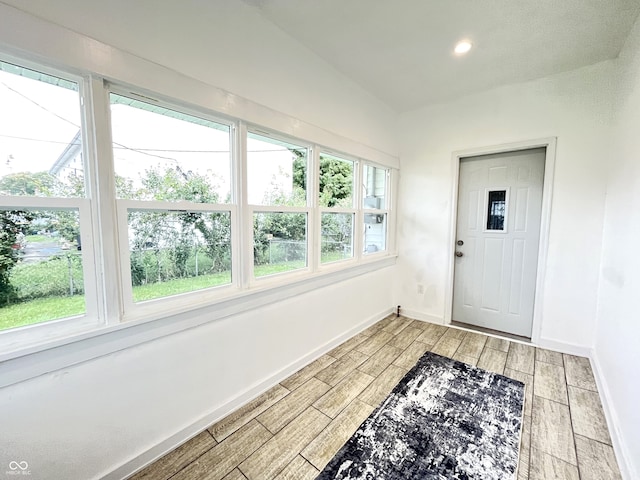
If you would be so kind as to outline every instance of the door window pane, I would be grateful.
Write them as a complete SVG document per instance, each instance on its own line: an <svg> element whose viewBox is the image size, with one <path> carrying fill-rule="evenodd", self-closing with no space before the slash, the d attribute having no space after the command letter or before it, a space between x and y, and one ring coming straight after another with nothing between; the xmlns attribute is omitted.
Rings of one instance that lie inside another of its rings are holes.
<svg viewBox="0 0 640 480"><path fill-rule="evenodd" d="M138 302L229 284L231 280L231 252L230 213L198 211L172 212L145 210L143 211L130 211L128 216L131 274L131 279L134 301Z"/></svg>
<svg viewBox="0 0 640 480"><path fill-rule="evenodd" d="M81 114L77 83L0 61L0 195L55 197L81 197L85 194L83 170L81 127Z"/></svg>
<svg viewBox="0 0 640 480"><path fill-rule="evenodd" d="M320 188L319 197L319 202L320 206L329 207L334 207L353 208L353 203L354 163L350 161L326 154L320 153L320 175L319 184Z"/></svg>
<svg viewBox="0 0 640 480"><path fill-rule="evenodd" d="M487 218L486 230L493 230L504 231L504 225L506 206L506 190L500 190L498 191L489 191L488 195Z"/></svg>
<svg viewBox="0 0 640 480"><path fill-rule="evenodd" d="M308 151L307 147L300 146L251 133L249 133L247 139L247 165L248 203L255 205L282 205L302 207L308 205L306 196Z"/></svg>
<svg viewBox="0 0 640 480"><path fill-rule="evenodd" d="M380 251L384 251L386 248L386 226L387 214L370 214L364 213L364 219L365 223L364 228L364 253L374 253Z"/></svg>
<svg viewBox="0 0 640 480"><path fill-rule="evenodd" d="M327 263L347 259L353 257L353 214L333 213L323 213L321 219L321 263Z"/></svg>
<svg viewBox="0 0 640 480"><path fill-rule="evenodd" d="M365 165L363 175L363 207L367 209L386 209L386 192L387 170L369 165Z"/></svg>
<svg viewBox="0 0 640 480"><path fill-rule="evenodd" d="M307 213L285 213L267 212L267 213L254 213L254 276L259 277L303 268L307 267Z"/></svg>
<svg viewBox="0 0 640 480"><path fill-rule="evenodd" d="M114 162L117 197L127 199L171 201L189 201L197 203L229 203L231 199L231 175L230 130L229 126L115 94L110 94Z"/></svg>
<svg viewBox="0 0 640 480"><path fill-rule="evenodd" d="M84 283L81 252L79 215L77 209L62 210L0 210L0 330L85 314Z"/></svg>

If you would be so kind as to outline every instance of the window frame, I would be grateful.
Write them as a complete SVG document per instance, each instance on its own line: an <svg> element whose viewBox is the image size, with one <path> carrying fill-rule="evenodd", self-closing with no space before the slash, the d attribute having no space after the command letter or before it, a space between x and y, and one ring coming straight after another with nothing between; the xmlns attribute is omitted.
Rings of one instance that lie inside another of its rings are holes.
<svg viewBox="0 0 640 480"><path fill-rule="evenodd" d="M352 201L352 208L318 206L318 217L317 222L318 235L316 241L316 246L318 253L317 263L319 271L330 271L343 268L347 268L358 263L361 258L361 254L358 240L360 236L359 229L360 191L359 184L360 172L362 168L362 160L346 154L335 152L333 149L318 147L318 157L316 177L317 185L317 197L319 201L320 190L319 186L320 172L320 157L324 154L334 157L340 160L352 162L353 166ZM322 215L325 213L332 213L353 214L352 223L352 257L329 262L322 262Z"/></svg>
<svg viewBox="0 0 640 480"><path fill-rule="evenodd" d="M308 136L324 140L322 144L296 137L296 127L277 121L271 122L260 116L253 117L275 125L275 129L244 121L242 113L226 117L207 104L185 101L141 87L127 85L88 71L74 74L71 67L51 68L39 61L35 63L0 52L0 60L77 83L80 106L85 198L63 198L16 196L0 197L0 206L21 209L77 209L80 218L86 311L84 315L56 320L0 331L0 361L119 331L118 338L124 340L128 332L145 331L145 338L179 331L189 325L208 322L230 311L244 311L266 302L286 298L299 291L310 291L313 285L328 285L337 279L349 278L395 263L394 217L391 179L395 178L396 167L374 162L327 147L333 142L366 153L372 151L318 129L307 129ZM127 232L127 210L133 208L156 210L155 201L126 200L116 198L113 146L111 130L111 93L150 103L156 102L166 108L229 126L230 148L231 202L227 204L210 204L186 202L166 202L159 210L173 211L192 210L229 213L231 217L231 284L218 286L141 302L129 302L124 291L129 288L132 300L129 242ZM308 151L306 205L302 207L251 205L247 202L247 131L266 137L305 147ZM256 278L253 269L253 215L260 212L304 213L307 219L307 266L303 268ZM387 170L384 212L388 218L385 233L385 250L368 254L363 253L364 215L361 184L365 164ZM322 207L318 204L320 152L354 162L353 208ZM347 213L353 215L353 258L321 263L322 213ZM180 313L193 312L170 329L167 325ZM198 312L211 312L205 320ZM125 340L135 345L138 337Z"/></svg>
<svg viewBox="0 0 640 480"><path fill-rule="evenodd" d="M55 68L43 63L37 63L0 52L0 61L48 75L77 84L78 109L80 116L81 151L83 159L84 197L59 197L0 195L0 208L15 210L74 210L78 212L82 248L81 253L85 307L84 314L43 321L23 326L0 330L0 357L46 345L52 341L85 333L98 329L106 324L104 305L104 290L99 282L103 270L99 257L100 252L95 243L100 231L95 218L96 201L92 200L96 191L96 169L92 161L96 158L94 138L88 133L95 130L94 118L88 77Z"/></svg>
<svg viewBox="0 0 640 480"><path fill-rule="evenodd" d="M233 248L234 240L234 224L237 224L237 206L228 204L209 204L189 202L170 202L117 199L117 212L120 254L120 262L122 275L121 292L124 307L123 322L143 318L147 318L159 312L168 313L176 313L207 304L223 298L231 293L237 291L239 282L234 269L236 261ZM137 302L133 298L133 289L131 273L131 251L129 247L128 224L128 214L132 211L149 211L173 213L201 212L212 213L226 213L230 214L231 232L231 279L230 283Z"/></svg>
<svg viewBox="0 0 640 480"><path fill-rule="evenodd" d="M240 160L243 166L243 182L244 190L243 203L246 225L250 225L245 234L249 241L245 246L244 250L250 271L247 284L248 288L263 288L270 286L293 281L298 278L304 278L315 271L315 264L316 248L312 240L315 236L315 206L318 202L314 200L316 189L317 178L311 173L315 167L316 148L312 143L284 135L256 125L246 125L243 132L244 158ZM300 207L277 205L248 204L248 159L247 142L249 134L253 134L277 141L296 145L307 148L306 190L306 206ZM253 221L255 213L297 213L306 214L306 266L302 268L256 277L255 272L254 238Z"/></svg>
<svg viewBox="0 0 640 480"><path fill-rule="evenodd" d="M118 244L120 279L119 291L122 304L121 322L126 322L180 313L216 302L238 291L241 283L238 257L240 253L235 238L239 229L238 210L238 199L234 166L238 159L236 144L237 124L229 120L214 116L209 113L160 98L146 96L142 90L138 93L117 84L107 84L106 89L109 127L112 125L110 95L115 94L181 113L229 127L229 146L230 202L226 204L214 203L197 203L189 201L136 200L119 198L114 190ZM131 280L131 250L129 246L128 217L129 211L153 211L175 213L194 211L230 214L231 240L231 283L137 302L133 298L133 286ZM113 149L111 146L110 161L114 166ZM109 141L113 146L113 139L111 135Z"/></svg>
<svg viewBox="0 0 640 480"><path fill-rule="evenodd" d="M359 177L360 205L360 215L359 224L363 230L360 233L360 252L363 259L372 259L392 254L392 249L391 242L392 238L390 231L392 206L391 197L392 193L391 184L393 179L392 174L392 167L384 166L368 161L363 161ZM363 193L364 185L364 173L367 166L385 171L384 208L366 208L364 205L364 197ZM383 215L384 235L384 249L373 252L365 252L365 215Z"/></svg>

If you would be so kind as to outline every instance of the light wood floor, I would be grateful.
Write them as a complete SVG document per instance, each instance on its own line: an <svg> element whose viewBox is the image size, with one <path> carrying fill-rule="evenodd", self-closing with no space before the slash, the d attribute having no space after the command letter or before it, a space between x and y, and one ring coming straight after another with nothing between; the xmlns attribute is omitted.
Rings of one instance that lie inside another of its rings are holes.
<svg viewBox="0 0 640 480"><path fill-rule="evenodd" d="M596 386L588 359L554 352L478 333L421 322L401 317L389 316L347 341L135 475L132 479L175 480L201 480L314 479L337 451L423 354L427 350L520 380L526 384L525 414L522 434L518 480L593 480L621 479Z"/></svg>

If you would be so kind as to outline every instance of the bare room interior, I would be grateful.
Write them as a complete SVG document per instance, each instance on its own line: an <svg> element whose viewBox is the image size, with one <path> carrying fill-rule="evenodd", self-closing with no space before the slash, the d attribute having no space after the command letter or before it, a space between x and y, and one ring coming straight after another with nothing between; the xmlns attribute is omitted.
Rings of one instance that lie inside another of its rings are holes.
<svg viewBox="0 0 640 480"><path fill-rule="evenodd" d="M640 388L636 369L640 362L640 160L640 1L545 1L221 0L152 1L0 0L0 264L0 474L38 479L218 479L237 480L314 478L422 355L430 352L522 382L524 393L514 479L640 479Z"/></svg>

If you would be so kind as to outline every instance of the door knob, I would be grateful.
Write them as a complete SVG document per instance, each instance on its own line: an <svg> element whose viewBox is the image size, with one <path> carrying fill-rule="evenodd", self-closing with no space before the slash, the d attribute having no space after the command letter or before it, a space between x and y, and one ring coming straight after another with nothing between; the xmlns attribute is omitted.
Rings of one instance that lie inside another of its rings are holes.
<svg viewBox="0 0 640 480"><path fill-rule="evenodd" d="M455 253L456 258L457 257L461 257L463 256L463 252L457 251Z"/></svg>

